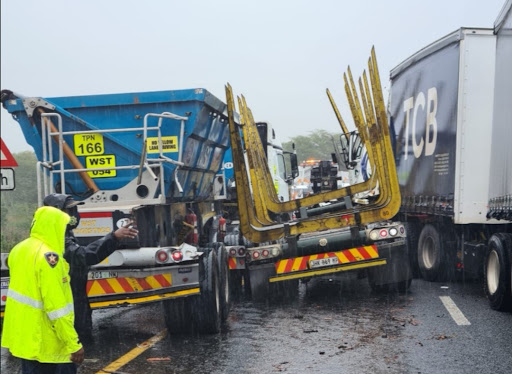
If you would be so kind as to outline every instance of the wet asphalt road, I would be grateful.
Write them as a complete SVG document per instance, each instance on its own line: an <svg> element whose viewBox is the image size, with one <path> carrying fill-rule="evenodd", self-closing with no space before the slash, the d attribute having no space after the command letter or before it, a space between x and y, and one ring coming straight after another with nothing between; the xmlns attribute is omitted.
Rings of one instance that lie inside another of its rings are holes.
<svg viewBox="0 0 512 374"><path fill-rule="evenodd" d="M209 336L166 336L131 360L124 355L135 349L140 351L146 340L165 330L164 320L159 305L99 311L94 312L94 342L86 345L86 359L78 373L95 373L120 358L125 364L111 372L132 374L189 373L445 373L509 373L512 366L512 313L493 312L488 306L480 283L429 283L415 278L409 292L405 295L372 293L365 279L360 280L346 274L342 281L316 280L301 286L299 296L290 302L256 305L243 297L234 303L229 319L220 334ZM469 324L458 325L441 301L440 296L450 296ZM18 362L2 350L1 373L19 373Z"/></svg>

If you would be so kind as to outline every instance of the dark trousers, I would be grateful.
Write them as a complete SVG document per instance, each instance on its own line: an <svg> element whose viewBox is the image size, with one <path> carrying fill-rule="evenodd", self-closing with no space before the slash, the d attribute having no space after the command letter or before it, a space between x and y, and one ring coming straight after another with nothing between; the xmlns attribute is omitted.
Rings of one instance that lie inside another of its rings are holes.
<svg viewBox="0 0 512 374"><path fill-rule="evenodd" d="M80 271L75 269L71 275L71 285L73 296L75 320L74 326L82 342L87 342L92 340L92 311L90 307L88 298L86 294L87 274L87 270L80 269Z"/></svg>
<svg viewBox="0 0 512 374"><path fill-rule="evenodd" d="M58 364L50 363L41 363L36 361L21 359L21 373L24 374L77 374L77 368L76 364L72 363L62 363Z"/></svg>

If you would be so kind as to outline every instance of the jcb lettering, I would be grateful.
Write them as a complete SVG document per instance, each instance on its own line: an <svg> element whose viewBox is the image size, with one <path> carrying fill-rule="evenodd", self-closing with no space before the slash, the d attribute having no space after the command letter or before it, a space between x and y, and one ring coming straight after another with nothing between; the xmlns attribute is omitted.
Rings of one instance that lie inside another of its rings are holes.
<svg viewBox="0 0 512 374"><path fill-rule="evenodd" d="M404 159L408 159L409 135L409 129L412 121L411 137L413 150L415 158L419 158L423 152L425 156L429 156L433 154L435 150L437 141L437 122L436 118L438 102L437 89L433 87L427 90L427 99L425 103L425 94L421 91L414 100L413 96L404 101L405 123L405 146ZM421 136L418 141L416 129L420 123L425 123L425 137Z"/></svg>

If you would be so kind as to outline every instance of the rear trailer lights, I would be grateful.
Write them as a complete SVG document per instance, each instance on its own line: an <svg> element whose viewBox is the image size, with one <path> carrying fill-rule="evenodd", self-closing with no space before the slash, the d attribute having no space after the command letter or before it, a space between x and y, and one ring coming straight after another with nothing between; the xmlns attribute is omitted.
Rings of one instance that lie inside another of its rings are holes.
<svg viewBox="0 0 512 374"><path fill-rule="evenodd" d="M380 237L382 238L386 238L388 235L388 231L385 229L381 229L379 233Z"/></svg>
<svg viewBox="0 0 512 374"><path fill-rule="evenodd" d="M249 249L246 254L246 260L251 261L264 260L277 257L281 254L281 250L279 245L270 245L268 246L253 248Z"/></svg>
<svg viewBox="0 0 512 374"><path fill-rule="evenodd" d="M172 257L175 262L178 262L182 260L183 259L183 255L181 251L173 251L172 253Z"/></svg>
<svg viewBox="0 0 512 374"><path fill-rule="evenodd" d="M189 258L189 259L194 257L195 255L196 257L197 251L189 250L191 249L187 249L183 252L182 253L184 258Z"/></svg>
<svg viewBox="0 0 512 374"><path fill-rule="evenodd" d="M156 255L157 261L160 263L164 263L168 261L169 256L166 250L159 250Z"/></svg>
<svg viewBox="0 0 512 374"><path fill-rule="evenodd" d="M389 235L392 236L396 236L398 234L398 230L395 228L390 228L389 231Z"/></svg>

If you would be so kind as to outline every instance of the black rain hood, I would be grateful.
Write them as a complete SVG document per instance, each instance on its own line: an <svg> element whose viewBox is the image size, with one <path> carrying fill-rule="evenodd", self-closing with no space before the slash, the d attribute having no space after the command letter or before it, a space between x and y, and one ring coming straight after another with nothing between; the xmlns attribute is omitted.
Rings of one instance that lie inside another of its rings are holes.
<svg viewBox="0 0 512 374"><path fill-rule="evenodd" d="M72 196L63 194L53 193L45 197L43 204L46 206L52 206L61 210L69 209L78 205L84 204L84 202L79 201L75 201Z"/></svg>
<svg viewBox="0 0 512 374"><path fill-rule="evenodd" d="M77 206L85 203L80 201L75 201L72 196L63 194L51 193L53 194L47 195L42 203L46 206L51 206L66 212L71 216L71 219L68 226L69 229L73 229L77 227L80 221L80 216L78 212Z"/></svg>

